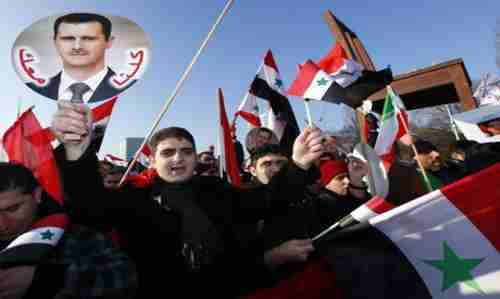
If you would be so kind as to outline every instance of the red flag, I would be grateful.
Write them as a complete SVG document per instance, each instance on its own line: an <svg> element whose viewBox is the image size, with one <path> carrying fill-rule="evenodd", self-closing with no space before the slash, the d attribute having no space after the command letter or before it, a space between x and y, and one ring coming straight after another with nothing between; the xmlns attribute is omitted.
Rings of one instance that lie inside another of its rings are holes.
<svg viewBox="0 0 500 299"><path fill-rule="evenodd" d="M293 299L297 298L320 299L336 299L344 297L341 288L337 283L335 274L331 271L325 259L318 259L320 260L311 261L305 264L302 270L294 273L290 276L281 280L271 287L258 289L242 299L265 299L269 298L278 299Z"/></svg>
<svg viewBox="0 0 500 299"><path fill-rule="evenodd" d="M234 144L232 139L230 126L225 109L223 93L220 87L218 91L219 99L220 122L221 130L221 148L223 148L222 155L222 159L221 164L226 173L229 180L233 185L239 187L241 184L239 169Z"/></svg>
<svg viewBox="0 0 500 299"><path fill-rule="evenodd" d="M127 165L127 161L111 154L106 154L104 160L109 162L116 166L121 166L126 167Z"/></svg>
<svg viewBox="0 0 500 299"><path fill-rule="evenodd" d="M5 133L3 139L3 146L11 162L16 162L22 164L31 170L41 185L48 194L62 205L63 199L58 169L53 155L53 151L47 131L41 127L36 117L32 111L33 107L31 107L20 116L16 121Z"/></svg>
<svg viewBox="0 0 500 299"><path fill-rule="evenodd" d="M152 153L151 149L148 144L144 144L146 145L143 147L139 156L138 162L144 166L144 167L149 168L149 167L151 163L151 159Z"/></svg>

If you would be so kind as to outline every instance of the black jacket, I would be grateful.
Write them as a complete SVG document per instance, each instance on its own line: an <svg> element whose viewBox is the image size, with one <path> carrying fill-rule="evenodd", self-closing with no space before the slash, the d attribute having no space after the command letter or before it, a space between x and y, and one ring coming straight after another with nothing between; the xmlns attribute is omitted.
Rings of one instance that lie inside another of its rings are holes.
<svg viewBox="0 0 500 299"><path fill-rule="evenodd" d="M71 163L63 160L59 151L59 164L62 171L64 188L67 198L68 209L73 221L103 229L115 228L119 232L121 246L137 264L139 287L138 298L154 298L156 294L180 292L186 298L197 295L214 295L220 298L230 298L248 291L266 281L267 270L263 264L262 249L258 244L252 247L241 248L234 223L251 223L279 206L309 182L308 173L293 166L274 178L268 187L248 190L235 188L216 177L195 177L188 182L181 184L169 184L159 179L151 187L145 188L126 186L119 191L109 191L104 189L97 168L97 160L94 154L87 153L79 160ZM202 236L190 235L191 231L184 229L187 224L202 232ZM271 204L265 200L269 191L278 199ZM206 248L213 249L214 254L207 254L209 262L205 262L203 253ZM201 252L201 259L197 262L196 255ZM207 217L194 217L200 212ZM204 229L203 224L216 229ZM206 218L200 223L195 223L201 218ZM205 233L215 236L206 238ZM199 240L199 244L188 241ZM210 244L202 243L206 239Z"/></svg>

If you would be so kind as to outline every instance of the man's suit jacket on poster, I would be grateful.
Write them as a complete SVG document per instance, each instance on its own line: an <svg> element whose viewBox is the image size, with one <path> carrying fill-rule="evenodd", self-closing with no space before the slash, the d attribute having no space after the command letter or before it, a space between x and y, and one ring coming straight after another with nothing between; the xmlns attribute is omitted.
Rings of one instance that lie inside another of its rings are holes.
<svg viewBox="0 0 500 299"><path fill-rule="evenodd" d="M100 83L95 91L92 95L88 102L89 103L93 103L102 101L110 98L117 95L134 84L138 80L132 80L128 85L123 88L119 89L114 87L110 82L112 78L116 74L109 66L105 77ZM40 87L31 82L25 84L36 92L42 95L54 100L58 100L59 89L61 78L61 71L56 76L52 77L47 85Z"/></svg>

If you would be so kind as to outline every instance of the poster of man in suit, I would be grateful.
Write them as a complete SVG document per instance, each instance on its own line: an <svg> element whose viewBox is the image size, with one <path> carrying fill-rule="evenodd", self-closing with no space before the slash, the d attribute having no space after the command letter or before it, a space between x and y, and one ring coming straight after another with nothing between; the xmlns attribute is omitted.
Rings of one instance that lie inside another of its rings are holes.
<svg viewBox="0 0 500 299"><path fill-rule="evenodd" d="M14 44L12 51L13 62L16 72L28 87L39 94L53 100L68 100L81 103L95 103L107 100L118 95L136 83L146 69L150 59L151 42L145 32L136 24L126 18L92 13L81 13L77 12L59 15L45 18L33 24L20 34Z"/></svg>

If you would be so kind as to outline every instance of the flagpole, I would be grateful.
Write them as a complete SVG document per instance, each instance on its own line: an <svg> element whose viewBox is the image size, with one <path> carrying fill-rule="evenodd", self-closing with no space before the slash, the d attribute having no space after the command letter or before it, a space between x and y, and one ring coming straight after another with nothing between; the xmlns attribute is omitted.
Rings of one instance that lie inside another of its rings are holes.
<svg viewBox="0 0 500 299"><path fill-rule="evenodd" d="M410 139L410 145L414 153L417 164L421 171L426 185L427 185L429 192L433 191L433 189L429 179L427 175L427 173L423 166L421 162L417 157L418 153L413 141L413 137L411 138ZM397 115L399 122L403 124L404 128L404 130L410 134L410 136L413 136L410 131L406 122L399 113ZM389 84L388 88L392 91L392 89Z"/></svg>
<svg viewBox="0 0 500 299"><path fill-rule="evenodd" d="M457 128L455 123L450 109L449 104L447 104L446 107L449 119L450 119L450 125L455 137L457 141L460 140L459 134L458 133Z"/></svg>
<svg viewBox="0 0 500 299"><path fill-rule="evenodd" d="M136 152L133 159L130 164L120 181L119 186L123 183L125 179L128 175L138 159L141 152L144 147L149 140L164 115L168 110L170 106L176 97L180 89L186 80L192 69L192 68L207 45L210 39L218 26L221 22L224 17L227 13L234 0L228 0L225 6L203 42L195 55L178 82L167 101L165 103L160 113L145 138L143 142L139 148Z"/></svg>
<svg viewBox="0 0 500 299"><path fill-rule="evenodd" d="M309 104L309 100L307 99L304 100L306 113L308 121L309 127L313 127L313 123L311 113Z"/></svg>

